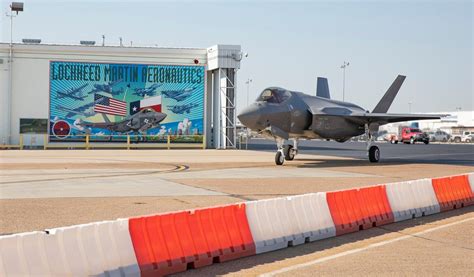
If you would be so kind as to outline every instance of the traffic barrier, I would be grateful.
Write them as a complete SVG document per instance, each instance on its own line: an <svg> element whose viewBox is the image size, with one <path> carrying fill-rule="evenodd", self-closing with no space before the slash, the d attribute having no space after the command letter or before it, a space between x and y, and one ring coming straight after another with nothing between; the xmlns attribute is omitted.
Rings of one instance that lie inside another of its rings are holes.
<svg viewBox="0 0 474 277"><path fill-rule="evenodd" d="M0 237L0 276L17 276L40 275L51 275L51 271L49 270L49 266L45 257L45 253L43 244L45 233L43 232L29 232Z"/></svg>
<svg viewBox="0 0 474 277"><path fill-rule="evenodd" d="M247 202L246 207L248 221L256 247L256 253L262 253L300 244L307 242L325 238L335 236L335 228L330 215L325 193L315 193L304 195L282 198L271 199Z"/></svg>
<svg viewBox="0 0 474 277"><path fill-rule="evenodd" d="M327 192L327 200L332 218L336 228L336 235L340 235L393 222L394 218L386 193L385 186L381 185L371 187L332 192Z"/></svg>
<svg viewBox="0 0 474 277"><path fill-rule="evenodd" d="M437 198L440 205L441 211L444 211L458 208L474 204L474 196L467 175L460 175L456 176L452 176L448 177L436 178L432 179L432 184Z"/></svg>
<svg viewBox="0 0 474 277"><path fill-rule="evenodd" d="M164 275L184 271L188 268L197 268L217 262L221 262L255 254L255 248L248 224L244 204L233 205L187 211L135 218L129 218L129 224L130 232L135 252L142 276L151 276Z"/></svg>
<svg viewBox="0 0 474 277"><path fill-rule="evenodd" d="M396 222L413 218L441 212L440 211L440 207L437 199L430 179L421 179L419 180L409 181L387 184L386 187L386 191L391 208Z"/></svg>
<svg viewBox="0 0 474 277"><path fill-rule="evenodd" d="M85 276L105 274L112 276L139 276L139 272L128 230L128 220L121 220L102 222L52 229L45 232L34 232L0 237L1 260L4 267L0 270L2 276Z"/></svg>
<svg viewBox="0 0 474 277"><path fill-rule="evenodd" d="M474 172L468 174L468 179L471 189L471 190L474 194Z"/></svg>

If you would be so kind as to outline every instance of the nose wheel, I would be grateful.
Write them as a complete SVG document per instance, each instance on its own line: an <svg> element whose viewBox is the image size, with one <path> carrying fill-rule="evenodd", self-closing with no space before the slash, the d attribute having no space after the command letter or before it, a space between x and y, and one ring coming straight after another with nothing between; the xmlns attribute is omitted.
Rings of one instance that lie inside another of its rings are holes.
<svg viewBox="0 0 474 277"><path fill-rule="evenodd" d="M294 160L295 157L298 151L297 148L298 144L298 140L294 139L294 146L289 144L285 145L284 144L284 140L282 139L278 139L277 137L277 144L278 150L275 156L275 161L276 165L283 165L283 164L285 160L290 161Z"/></svg>
<svg viewBox="0 0 474 277"><path fill-rule="evenodd" d="M284 161L285 161L285 157L283 153L283 152L284 151L278 150L275 156L275 161L276 165L283 165Z"/></svg>

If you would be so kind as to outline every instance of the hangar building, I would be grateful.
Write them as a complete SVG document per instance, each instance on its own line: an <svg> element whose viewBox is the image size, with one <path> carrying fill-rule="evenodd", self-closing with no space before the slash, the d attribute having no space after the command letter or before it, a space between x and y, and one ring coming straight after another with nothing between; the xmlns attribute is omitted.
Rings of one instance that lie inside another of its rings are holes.
<svg viewBox="0 0 474 277"><path fill-rule="evenodd" d="M116 128L108 127L100 128L90 123L124 122L124 126L139 126L132 131L145 131L150 135L167 134L175 134L201 135L207 148L232 148L236 146L235 114L237 72L243 55L239 45L217 45L207 48L169 48L147 47L97 46L84 42L78 45L43 44L34 40L23 40L23 43L0 43L0 144L18 144L22 132L37 133L47 132L49 140L59 143L76 139L86 132L92 135L122 135ZM146 121L125 121L139 111L149 107L166 114L166 118L157 125L150 124Z"/></svg>

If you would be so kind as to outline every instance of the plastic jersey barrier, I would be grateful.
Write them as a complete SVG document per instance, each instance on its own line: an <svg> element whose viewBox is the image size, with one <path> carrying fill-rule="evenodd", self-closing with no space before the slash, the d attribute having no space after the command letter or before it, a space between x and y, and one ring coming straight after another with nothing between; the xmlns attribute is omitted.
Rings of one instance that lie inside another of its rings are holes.
<svg viewBox="0 0 474 277"><path fill-rule="evenodd" d="M113 276L139 276L139 272L128 230L128 219L87 224L48 230L49 234L45 232L36 232L0 237L0 247L2 258L0 276L98 276L102 275Z"/></svg>
<svg viewBox="0 0 474 277"><path fill-rule="evenodd" d="M474 204L474 198L473 193L471 189L467 175L461 175L457 176L452 176L448 177L436 178L432 179L432 184L437 198L440 205L441 211L444 211L462 207Z"/></svg>
<svg viewBox="0 0 474 277"><path fill-rule="evenodd" d="M150 216L135 218L130 218L129 226L135 252L142 276L159 276L184 271L188 268L196 268L218 262L234 259L255 254L255 248L245 212L245 204L226 206Z"/></svg>
<svg viewBox="0 0 474 277"><path fill-rule="evenodd" d="M336 228L336 235L339 235L393 222L394 218L385 190L385 185L371 187L332 192L327 192L327 199L332 218Z"/></svg>
<svg viewBox="0 0 474 277"><path fill-rule="evenodd" d="M256 252L261 253L296 245L301 244L307 241L312 241L329 237L335 236L335 229L326 200L326 193L315 193L291 197L280 198L247 202L246 210L249 224L256 246Z"/></svg>
<svg viewBox="0 0 474 277"><path fill-rule="evenodd" d="M421 180L408 181L389 184L386 185L386 191L390 205L396 221L399 221L436 213L440 213L440 208L430 179L419 179Z"/></svg>
<svg viewBox="0 0 474 277"><path fill-rule="evenodd" d="M468 179L471 189L471 190L474 194L474 172L468 174Z"/></svg>

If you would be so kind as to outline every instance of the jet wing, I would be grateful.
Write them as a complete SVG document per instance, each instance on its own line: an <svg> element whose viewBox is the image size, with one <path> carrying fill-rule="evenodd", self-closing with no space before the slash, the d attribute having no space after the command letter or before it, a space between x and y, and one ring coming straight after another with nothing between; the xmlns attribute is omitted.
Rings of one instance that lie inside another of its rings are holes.
<svg viewBox="0 0 474 277"><path fill-rule="evenodd" d="M355 123L363 124L370 123L376 123L380 125L397 122L411 121L416 120L420 120L439 119L443 117L448 116L447 114L398 114L376 113L351 113L353 114L339 115L333 115L335 116L339 116L344 118ZM326 114L328 116L332 115Z"/></svg>

